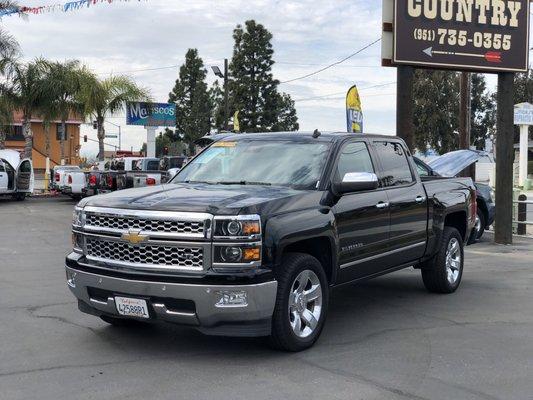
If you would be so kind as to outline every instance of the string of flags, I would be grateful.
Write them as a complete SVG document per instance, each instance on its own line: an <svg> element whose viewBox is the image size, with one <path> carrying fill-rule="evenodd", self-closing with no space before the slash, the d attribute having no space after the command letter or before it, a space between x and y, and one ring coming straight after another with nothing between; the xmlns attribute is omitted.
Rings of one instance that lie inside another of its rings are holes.
<svg viewBox="0 0 533 400"><path fill-rule="evenodd" d="M0 10L0 17L16 14L41 14L55 12L66 12L78 10L82 8L86 8L103 3L124 2L128 2L133 0L78 0L74 1L70 1L65 3L58 3L50 5L35 7L22 6L9 8L8 9ZM142 0L136 0L140 2Z"/></svg>

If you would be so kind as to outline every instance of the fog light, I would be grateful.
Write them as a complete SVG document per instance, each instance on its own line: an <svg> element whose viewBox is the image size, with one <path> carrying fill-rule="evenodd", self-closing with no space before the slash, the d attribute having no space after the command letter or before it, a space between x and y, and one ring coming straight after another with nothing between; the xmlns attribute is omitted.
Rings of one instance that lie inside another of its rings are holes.
<svg viewBox="0 0 533 400"><path fill-rule="evenodd" d="M74 288L76 287L76 272L66 270L66 278L68 286Z"/></svg>
<svg viewBox="0 0 533 400"><path fill-rule="evenodd" d="M248 305L247 298L247 292L242 290L238 291L230 291L224 290L215 292L217 299L215 306L220 308L225 307L245 307Z"/></svg>

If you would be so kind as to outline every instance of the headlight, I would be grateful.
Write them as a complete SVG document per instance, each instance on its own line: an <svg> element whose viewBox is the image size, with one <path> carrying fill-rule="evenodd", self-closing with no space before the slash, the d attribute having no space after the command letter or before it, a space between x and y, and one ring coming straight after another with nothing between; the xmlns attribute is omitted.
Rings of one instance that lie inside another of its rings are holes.
<svg viewBox="0 0 533 400"><path fill-rule="evenodd" d="M76 227L82 227L84 222L84 216L83 209L78 207L75 207L73 212L72 225Z"/></svg>
<svg viewBox="0 0 533 400"><path fill-rule="evenodd" d="M215 217L215 221L214 234L215 238L253 238L258 237L261 233L261 223L259 215L245 215L247 216Z"/></svg>
<svg viewBox="0 0 533 400"><path fill-rule="evenodd" d="M248 244L222 245L215 245L214 250L214 264L254 264L261 261L261 245L256 243L252 243Z"/></svg>

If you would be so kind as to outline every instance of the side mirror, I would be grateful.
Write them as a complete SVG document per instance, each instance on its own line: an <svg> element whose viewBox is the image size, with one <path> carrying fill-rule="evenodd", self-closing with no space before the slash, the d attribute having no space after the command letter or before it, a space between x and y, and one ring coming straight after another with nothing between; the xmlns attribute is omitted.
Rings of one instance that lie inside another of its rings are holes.
<svg viewBox="0 0 533 400"><path fill-rule="evenodd" d="M341 182L338 182L333 185L334 192L339 195L360 191L373 190L378 188L378 179L375 173L361 172L355 172L353 173L346 173L343 178Z"/></svg>

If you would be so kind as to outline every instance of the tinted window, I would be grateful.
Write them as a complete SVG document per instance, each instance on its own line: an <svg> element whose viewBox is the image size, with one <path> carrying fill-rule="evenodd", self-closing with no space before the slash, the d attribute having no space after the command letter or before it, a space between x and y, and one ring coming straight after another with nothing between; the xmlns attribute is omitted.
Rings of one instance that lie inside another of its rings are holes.
<svg viewBox="0 0 533 400"><path fill-rule="evenodd" d="M150 171L155 171L159 169L159 161L155 160L152 160L147 162L147 170Z"/></svg>
<svg viewBox="0 0 533 400"><path fill-rule="evenodd" d="M371 158L366 145L364 142L353 142L345 145L342 150L339 159L336 175L336 179L342 180L346 173L359 172L369 172L374 173L374 169L372 163Z"/></svg>
<svg viewBox="0 0 533 400"><path fill-rule="evenodd" d="M416 158L414 158L414 159L418 174L422 177L423 176L429 176L429 171L421 162L421 161Z"/></svg>
<svg viewBox="0 0 533 400"><path fill-rule="evenodd" d="M0 161L0 172L5 172L4 164Z"/></svg>
<svg viewBox="0 0 533 400"><path fill-rule="evenodd" d="M396 186L411 183L413 178L404 148L399 143L389 142L376 142L375 144L382 166L382 180L384 186Z"/></svg>

